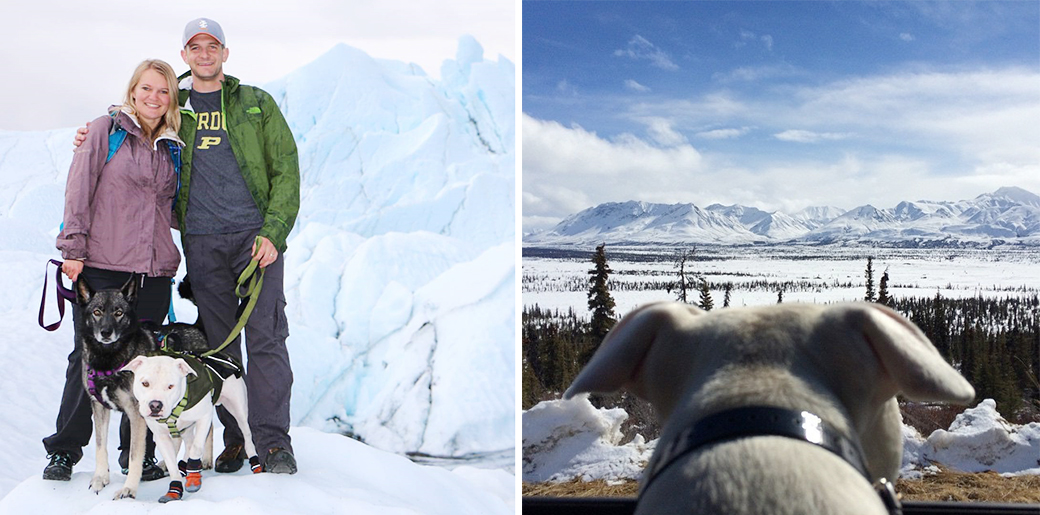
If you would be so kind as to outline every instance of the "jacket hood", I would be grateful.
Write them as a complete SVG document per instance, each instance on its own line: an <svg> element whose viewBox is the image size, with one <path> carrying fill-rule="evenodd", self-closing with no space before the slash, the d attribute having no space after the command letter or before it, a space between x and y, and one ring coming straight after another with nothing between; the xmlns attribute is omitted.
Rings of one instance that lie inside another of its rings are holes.
<svg viewBox="0 0 1040 515"><path fill-rule="evenodd" d="M122 127L139 138L143 138L143 130L139 121L133 109L129 105L114 105L109 108L110 114L116 113L117 119ZM166 139L172 141L182 148L185 144L179 137L177 133L173 131L171 127L166 126L153 143L153 150L157 150L159 141ZM126 124L128 120L131 124Z"/></svg>

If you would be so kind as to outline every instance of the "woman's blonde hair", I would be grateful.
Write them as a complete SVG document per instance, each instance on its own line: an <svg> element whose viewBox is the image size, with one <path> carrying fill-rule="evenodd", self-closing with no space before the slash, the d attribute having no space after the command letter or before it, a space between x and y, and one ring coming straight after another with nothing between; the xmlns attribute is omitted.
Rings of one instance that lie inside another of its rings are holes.
<svg viewBox="0 0 1040 515"><path fill-rule="evenodd" d="M136 110L133 99L133 93L145 71L151 69L161 74L166 80L169 88L170 104L163 118L150 133L146 127L141 126L149 140L154 141L168 126L175 134L179 131L181 119L178 100L178 81L175 73L171 66L162 60L154 59L149 59L140 63L135 70L129 82L123 105L137 116Z"/></svg>

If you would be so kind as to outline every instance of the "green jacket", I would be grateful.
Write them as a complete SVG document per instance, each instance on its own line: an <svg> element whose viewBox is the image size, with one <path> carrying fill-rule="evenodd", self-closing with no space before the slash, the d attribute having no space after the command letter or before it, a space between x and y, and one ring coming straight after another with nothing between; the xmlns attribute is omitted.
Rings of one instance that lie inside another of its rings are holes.
<svg viewBox="0 0 1040 515"><path fill-rule="evenodd" d="M287 238L298 214L300 198L300 179L297 149L292 133L273 98L261 89L241 84L237 78L225 75L222 91L222 108L232 149L251 195L264 218L264 224L259 233L270 240L281 253L285 251ZM181 87L179 94L182 121L179 136L186 144L182 153L181 187L176 208L176 215L183 239L185 232L185 219L191 182L192 161L197 123L195 113L186 107L191 89L188 72L181 76Z"/></svg>

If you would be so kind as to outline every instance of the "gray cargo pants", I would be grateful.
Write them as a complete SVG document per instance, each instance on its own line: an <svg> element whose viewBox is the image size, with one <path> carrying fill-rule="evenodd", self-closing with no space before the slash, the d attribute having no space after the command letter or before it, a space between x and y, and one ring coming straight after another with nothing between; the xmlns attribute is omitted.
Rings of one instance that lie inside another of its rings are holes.
<svg viewBox="0 0 1040 515"><path fill-rule="evenodd" d="M284 269L284 256L280 254L276 261L266 268L261 293L245 327L246 352L245 381L248 392L248 416L250 429L262 463L271 448L283 448L293 452L288 432L290 427L290 396L293 379L286 343L288 332L283 285ZM186 235L183 241L187 272L198 307L199 317L205 328L210 348L215 348L223 342L237 322L238 299L235 290L238 277L251 260L251 250L257 231L251 230L228 234ZM224 445L242 444L243 437L231 415L222 407L217 407L218 416L225 428ZM241 335L222 351L241 359Z"/></svg>

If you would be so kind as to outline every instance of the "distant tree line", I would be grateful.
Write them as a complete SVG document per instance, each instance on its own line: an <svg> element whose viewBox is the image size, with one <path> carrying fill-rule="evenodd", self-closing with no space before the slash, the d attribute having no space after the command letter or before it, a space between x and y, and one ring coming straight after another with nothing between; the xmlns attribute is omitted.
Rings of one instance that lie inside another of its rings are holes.
<svg viewBox="0 0 1040 515"><path fill-rule="evenodd" d="M919 327L933 343L946 360L961 372L976 389L976 399L993 398L1000 412L1009 420L1020 423L1040 420L1040 296L1027 297L946 299L937 293L934 297L916 298L893 298L889 291L889 273L886 269L874 290L873 262L870 258L865 272L867 289L864 300L886 304L905 316ZM522 314L522 405L525 410L543 400L559 398L598 347L606 330L615 323L614 303L609 293L609 273L604 248L600 246L586 284L593 320L579 316L573 311L545 310L537 306L525 307ZM676 258L676 279L670 282L678 298L684 285L686 300L708 310L714 308L706 280L689 275L690 256ZM772 283L781 303L788 285ZM650 413L625 397L626 409ZM732 283L719 285L725 292L724 306L728 305ZM635 421L636 426L651 426L650 421ZM700 296L692 295L693 290L700 291ZM642 433L649 439L657 435ZM618 407L604 403L602 407Z"/></svg>

